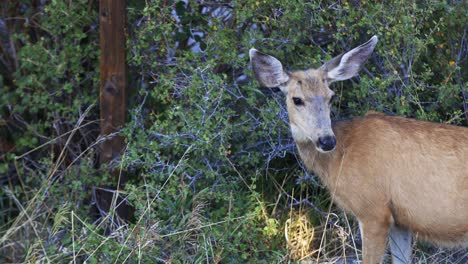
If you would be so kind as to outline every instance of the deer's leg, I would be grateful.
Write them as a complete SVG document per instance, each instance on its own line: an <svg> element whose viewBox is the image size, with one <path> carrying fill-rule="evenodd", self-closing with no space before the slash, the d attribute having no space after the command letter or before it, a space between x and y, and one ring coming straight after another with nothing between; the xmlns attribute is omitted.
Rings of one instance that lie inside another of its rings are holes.
<svg viewBox="0 0 468 264"><path fill-rule="evenodd" d="M392 256L393 264L411 264L411 252L412 236L410 231L404 228L399 227L393 224L390 228L390 233L389 240L391 251Z"/></svg>
<svg viewBox="0 0 468 264"><path fill-rule="evenodd" d="M361 232L363 251L363 264L374 264L381 263L385 252L387 241L388 232L390 227L388 221L370 220L360 221L359 223Z"/></svg>

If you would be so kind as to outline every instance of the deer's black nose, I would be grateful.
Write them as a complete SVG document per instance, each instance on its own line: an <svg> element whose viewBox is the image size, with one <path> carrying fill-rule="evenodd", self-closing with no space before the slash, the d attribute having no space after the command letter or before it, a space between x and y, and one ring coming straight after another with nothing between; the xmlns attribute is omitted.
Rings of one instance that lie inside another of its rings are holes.
<svg viewBox="0 0 468 264"><path fill-rule="evenodd" d="M320 137L318 141L318 146L321 150L326 151L330 151L334 149L336 145L336 138L333 136L323 136L325 137Z"/></svg>

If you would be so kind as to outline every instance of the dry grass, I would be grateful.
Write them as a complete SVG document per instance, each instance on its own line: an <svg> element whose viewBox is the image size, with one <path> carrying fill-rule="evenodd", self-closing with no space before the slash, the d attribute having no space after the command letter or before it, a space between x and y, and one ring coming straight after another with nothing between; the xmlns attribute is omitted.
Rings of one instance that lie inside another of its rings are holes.
<svg viewBox="0 0 468 264"><path fill-rule="evenodd" d="M290 217L286 221L284 225L284 231L286 243L286 246L290 253L291 260L300 260L308 257L314 253L312 243L314 240L315 229L314 228L309 221L306 213L300 212L296 212L293 210L290 211Z"/></svg>

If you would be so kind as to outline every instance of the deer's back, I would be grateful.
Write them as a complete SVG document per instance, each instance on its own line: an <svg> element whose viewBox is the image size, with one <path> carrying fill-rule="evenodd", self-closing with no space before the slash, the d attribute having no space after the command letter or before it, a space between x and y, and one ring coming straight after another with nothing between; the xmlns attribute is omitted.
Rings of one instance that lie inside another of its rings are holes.
<svg viewBox="0 0 468 264"><path fill-rule="evenodd" d="M329 177L326 181L337 202L354 212L359 218L385 214L390 215L390 220L408 228L433 241L444 243L450 242L457 243L468 240L468 128L420 121L398 117L392 117L381 114L371 113L360 119L334 126L338 144L336 153L329 166Z"/></svg>

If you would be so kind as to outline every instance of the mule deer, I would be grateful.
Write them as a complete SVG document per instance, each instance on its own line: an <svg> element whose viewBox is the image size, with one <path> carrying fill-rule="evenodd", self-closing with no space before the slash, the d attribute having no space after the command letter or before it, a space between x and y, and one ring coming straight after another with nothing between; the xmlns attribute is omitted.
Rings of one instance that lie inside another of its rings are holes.
<svg viewBox="0 0 468 264"><path fill-rule="evenodd" d="M421 121L400 117L395 117L373 112L368 113L364 117L332 124L330 117L330 102L335 93L329 88L329 84L335 81L346 80L356 75L377 44L378 39L375 35L367 42L345 53L334 58L317 69L287 72L276 58L253 49L249 53L254 73L259 82L266 87L279 87L285 94L291 132L300 155L308 170L314 171L328 188L335 203L358 218L363 244L363 263L378 263L382 261L389 235L393 263L411 263L412 233L424 239L443 245L462 245L468 243L468 128Z"/></svg>

